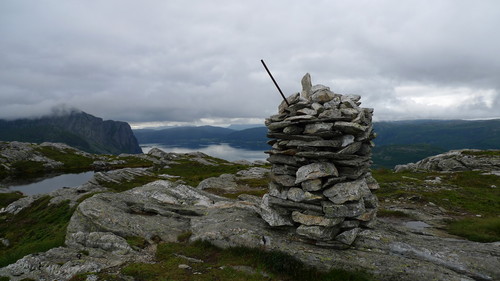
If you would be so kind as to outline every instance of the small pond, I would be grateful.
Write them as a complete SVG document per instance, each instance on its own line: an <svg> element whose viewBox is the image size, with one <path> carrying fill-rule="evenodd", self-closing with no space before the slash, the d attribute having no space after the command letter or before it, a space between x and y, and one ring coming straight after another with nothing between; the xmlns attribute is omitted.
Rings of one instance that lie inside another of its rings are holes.
<svg viewBox="0 0 500 281"><path fill-rule="evenodd" d="M9 185L5 188L10 192L15 191L19 191L26 195L45 194L60 188L65 187L76 187L85 183L91 179L95 172L91 171L87 172L75 174L65 174L43 179L43 180L27 184L15 185Z"/></svg>

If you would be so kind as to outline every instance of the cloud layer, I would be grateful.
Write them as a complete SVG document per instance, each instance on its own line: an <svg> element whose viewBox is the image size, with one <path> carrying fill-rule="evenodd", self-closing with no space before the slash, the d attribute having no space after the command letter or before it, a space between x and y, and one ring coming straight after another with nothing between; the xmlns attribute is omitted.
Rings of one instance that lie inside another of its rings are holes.
<svg viewBox="0 0 500 281"><path fill-rule="evenodd" d="M375 108L375 118L379 120L426 118L483 118L500 117L500 55L500 38L495 35L500 23L500 3L496 1L316 1L153 1L76 1L50 0L31 1L7 0L0 3L0 118L34 117L49 113L58 106L74 107L103 118L127 121L137 124L144 122L207 124L238 122L255 122L275 113L281 98L259 62L264 58L286 95L300 90L300 80L306 72L310 72L314 83L330 86L335 92L362 95L363 106Z"/></svg>

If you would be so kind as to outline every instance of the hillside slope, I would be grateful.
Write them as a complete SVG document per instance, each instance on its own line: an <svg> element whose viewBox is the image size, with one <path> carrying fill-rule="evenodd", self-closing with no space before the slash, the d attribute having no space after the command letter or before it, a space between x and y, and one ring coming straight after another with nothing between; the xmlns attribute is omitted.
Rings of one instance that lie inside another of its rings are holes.
<svg viewBox="0 0 500 281"><path fill-rule="evenodd" d="M131 153L131 154L142 153L137 141L128 123L119 121L105 120L83 112L71 111L73 112L60 116L51 116L34 119L21 119L10 121L4 120L0 120L0 140L5 141L15 141L39 143L46 142L59 142L64 143L90 153L106 153L110 154Z"/></svg>

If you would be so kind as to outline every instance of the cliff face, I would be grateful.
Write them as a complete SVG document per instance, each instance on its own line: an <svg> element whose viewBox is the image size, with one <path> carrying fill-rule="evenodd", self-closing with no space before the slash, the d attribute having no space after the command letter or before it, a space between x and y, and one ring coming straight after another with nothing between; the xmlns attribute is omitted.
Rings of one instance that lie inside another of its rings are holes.
<svg viewBox="0 0 500 281"><path fill-rule="evenodd" d="M35 119L22 119L11 121L0 120L0 140L9 141L18 141L39 143L44 142L61 142L88 152L95 153L113 154L128 153L133 154L142 153L137 141L128 123L119 121L104 120L86 113L74 111L64 116L52 116Z"/></svg>

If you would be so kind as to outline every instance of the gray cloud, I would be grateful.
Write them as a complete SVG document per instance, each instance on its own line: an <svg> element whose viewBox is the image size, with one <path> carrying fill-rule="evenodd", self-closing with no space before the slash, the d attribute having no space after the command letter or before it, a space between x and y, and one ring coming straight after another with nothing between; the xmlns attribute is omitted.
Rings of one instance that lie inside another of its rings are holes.
<svg viewBox="0 0 500 281"><path fill-rule="evenodd" d="M54 106L64 104L104 118L134 122L148 122L159 121L192 123L239 120L260 120L276 112L280 97L260 64L260 58L265 59L283 90L289 94L300 90L300 78L307 72L311 73L314 82L328 85L336 92L361 94L364 106L375 107L375 117L379 120L422 118L479 118L500 117L498 110L500 95L500 57L495 54L500 46L495 30L500 24L500 4L496 1L318 1L308 3L301 1L140 1L11 1L0 2L0 118L14 118L43 115L50 112Z"/></svg>

